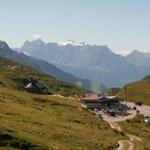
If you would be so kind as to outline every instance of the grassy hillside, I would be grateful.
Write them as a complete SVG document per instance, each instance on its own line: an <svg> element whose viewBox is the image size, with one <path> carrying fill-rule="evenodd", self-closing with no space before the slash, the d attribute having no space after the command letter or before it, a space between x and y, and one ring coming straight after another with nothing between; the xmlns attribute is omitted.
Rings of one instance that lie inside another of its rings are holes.
<svg viewBox="0 0 150 150"><path fill-rule="evenodd" d="M85 110L81 110L78 105L80 105L78 100L69 99L52 96L43 96L21 92L2 87L0 87L0 149L4 149L4 147L7 149L11 148L13 149L17 148L26 150L30 149L53 150L100 150L112 150L117 144L117 140L121 139L125 139L126 137L115 131L110 128L106 122L101 119L96 117Z"/></svg>
<svg viewBox="0 0 150 150"><path fill-rule="evenodd" d="M150 129L149 127L145 125L144 120L145 119L141 116L137 116L136 118L129 120L125 121L127 122L122 122L121 124L121 128L122 128L124 132L129 134L134 135L141 138L142 139L141 141L137 141L133 144L135 144L135 149L138 150L150 150Z"/></svg>
<svg viewBox="0 0 150 150"><path fill-rule="evenodd" d="M145 104L150 105L150 80L144 80L136 82L126 85L122 90L121 88L121 90L118 95L120 95L118 96L126 100L135 102L137 101L141 101Z"/></svg>
<svg viewBox="0 0 150 150"><path fill-rule="evenodd" d="M30 79L30 77L32 77L37 80L49 90L50 92L60 94L66 96L70 96L77 95L81 96L85 94L86 92L86 91L78 87L71 84L66 83L61 81L59 81L52 77L43 73L36 71L30 68L16 63L6 59L2 58L0 58L0 72L1 70L0 77L0 83L8 87L15 89L23 90L25 80Z"/></svg>
<svg viewBox="0 0 150 150"><path fill-rule="evenodd" d="M31 94L23 91L23 82L28 78L32 77L48 88L52 92L57 94L61 94L66 96L73 95L77 94L81 96L85 94L86 91L75 86L59 81L52 77L36 71L28 67L21 65L15 63L6 59L0 58L0 67L1 71L0 76L0 150L15 150L19 149L26 150L81 150L95 150L99 149L104 150L111 150L117 145L117 141L120 139L126 138L124 135L111 129L106 122L104 122L101 118L97 118L92 114L87 111L80 108L80 104L79 100L75 99L64 98L53 96Z"/></svg>
<svg viewBox="0 0 150 150"><path fill-rule="evenodd" d="M106 92L108 96L114 96L118 94L120 90L120 88L114 87L109 89L106 91Z"/></svg>

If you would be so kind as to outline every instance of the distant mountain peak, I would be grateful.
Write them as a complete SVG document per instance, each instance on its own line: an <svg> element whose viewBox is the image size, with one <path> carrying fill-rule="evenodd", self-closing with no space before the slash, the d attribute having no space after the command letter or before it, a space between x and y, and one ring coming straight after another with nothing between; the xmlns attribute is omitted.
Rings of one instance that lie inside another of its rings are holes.
<svg viewBox="0 0 150 150"><path fill-rule="evenodd" d="M69 45L76 46L85 46L89 44L85 42L81 42L75 41L71 39L71 40L66 41L57 43L61 46L65 46Z"/></svg>
<svg viewBox="0 0 150 150"><path fill-rule="evenodd" d="M31 41L27 40L23 43L25 44L29 44L31 43L38 44L45 44L45 41L39 38L40 39L38 39Z"/></svg>
<svg viewBox="0 0 150 150"><path fill-rule="evenodd" d="M29 41L29 40L26 40L22 46L22 47L25 51L28 50L28 49L31 45L36 45L36 46L39 46L39 47L44 46L47 43L41 39L36 39L37 40ZM27 51L28 55L30 54ZM19 51L19 50L16 50ZM28 47L29 46L29 47ZM24 52L24 51L23 52Z"/></svg>
<svg viewBox="0 0 150 150"><path fill-rule="evenodd" d="M126 56L129 57L135 56L133 57L143 56L147 54L149 52L143 52L139 50L136 49L134 50Z"/></svg>
<svg viewBox="0 0 150 150"><path fill-rule="evenodd" d="M37 39L30 42L33 42L39 44L45 44L45 41L44 40L39 38L40 39Z"/></svg>
<svg viewBox="0 0 150 150"><path fill-rule="evenodd" d="M44 40L40 38L37 39L33 41L40 42L44 42Z"/></svg>
<svg viewBox="0 0 150 150"><path fill-rule="evenodd" d="M136 49L131 52L132 53L143 53L139 50Z"/></svg>
<svg viewBox="0 0 150 150"><path fill-rule="evenodd" d="M9 47L7 43L3 41L0 41L0 48L3 49L9 49Z"/></svg>

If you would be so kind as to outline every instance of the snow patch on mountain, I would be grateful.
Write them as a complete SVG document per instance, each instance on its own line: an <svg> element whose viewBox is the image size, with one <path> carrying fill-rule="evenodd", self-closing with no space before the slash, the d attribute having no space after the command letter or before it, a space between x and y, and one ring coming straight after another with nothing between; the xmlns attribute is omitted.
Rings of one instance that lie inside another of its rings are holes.
<svg viewBox="0 0 150 150"><path fill-rule="evenodd" d="M21 52L24 54L28 56L31 56L26 52Z"/></svg>
<svg viewBox="0 0 150 150"><path fill-rule="evenodd" d="M67 40L69 41L59 42L58 45L63 46L71 45L74 46L85 46L89 44L85 42L79 42L72 40Z"/></svg>
<svg viewBox="0 0 150 150"><path fill-rule="evenodd" d="M127 51L114 51L114 53L124 56L126 56L130 54L131 53L133 52L131 51L125 50Z"/></svg>

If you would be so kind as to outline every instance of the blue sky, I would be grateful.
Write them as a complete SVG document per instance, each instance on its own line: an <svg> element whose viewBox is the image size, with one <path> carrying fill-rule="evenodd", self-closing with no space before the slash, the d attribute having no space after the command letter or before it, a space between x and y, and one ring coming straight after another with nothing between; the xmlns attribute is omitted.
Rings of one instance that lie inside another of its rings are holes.
<svg viewBox="0 0 150 150"><path fill-rule="evenodd" d="M20 46L26 40L32 40L34 35L38 35L42 38L47 41L62 41L66 40L71 39L79 41L84 41L92 44L103 45L108 45L112 50L117 51L129 51L135 49L146 51L150 51L150 0L0 0L0 40L5 40L12 47L16 47Z"/></svg>

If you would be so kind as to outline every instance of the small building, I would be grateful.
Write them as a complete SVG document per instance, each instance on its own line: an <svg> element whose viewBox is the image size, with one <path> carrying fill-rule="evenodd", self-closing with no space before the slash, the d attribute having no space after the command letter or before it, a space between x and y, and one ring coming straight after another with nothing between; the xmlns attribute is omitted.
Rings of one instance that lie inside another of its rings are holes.
<svg viewBox="0 0 150 150"><path fill-rule="evenodd" d="M117 99L113 97L109 97L111 98L97 95L91 95L93 96L86 97L81 99L81 106L85 108L92 109L99 109L103 106L106 105L115 104L113 103L118 103L118 99Z"/></svg>
<svg viewBox="0 0 150 150"><path fill-rule="evenodd" d="M45 94L45 92L47 89L42 85L38 83L38 81L32 79L34 78L31 78L28 83L24 86L24 88L27 92L39 94Z"/></svg>
<svg viewBox="0 0 150 150"><path fill-rule="evenodd" d="M87 97L83 98L79 101L81 101L81 107L93 110L100 110L104 112L104 113L108 113L109 114L113 112L115 112L115 114L120 115L126 115L127 113L127 106L124 105L120 103L118 98L113 96L105 96L94 95Z"/></svg>
<svg viewBox="0 0 150 150"><path fill-rule="evenodd" d="M148 117L145 117L144 122L148 125L150 125L150 116L146 116Z"/></svg>

